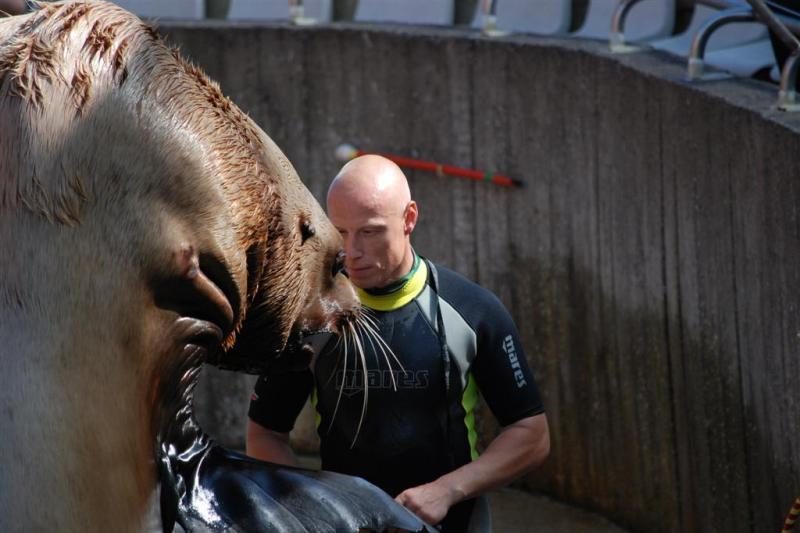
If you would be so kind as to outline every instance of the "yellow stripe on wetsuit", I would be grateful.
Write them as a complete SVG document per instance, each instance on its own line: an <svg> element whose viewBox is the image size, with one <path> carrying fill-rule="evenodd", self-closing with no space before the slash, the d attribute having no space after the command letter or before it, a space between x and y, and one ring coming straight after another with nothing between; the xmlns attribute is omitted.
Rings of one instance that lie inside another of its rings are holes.
<svg viewBox="0 0 800 533"><path fill-rule="evenodd" d="M425 261L420 261L419 267L410 279L398 290L389 294L381 295L377 295L371 294L362 289L357 288L357 292L362 305L378 311L389 311L398 309L409 303L420 294L425 287L428 275L428 268Z"/></svg>

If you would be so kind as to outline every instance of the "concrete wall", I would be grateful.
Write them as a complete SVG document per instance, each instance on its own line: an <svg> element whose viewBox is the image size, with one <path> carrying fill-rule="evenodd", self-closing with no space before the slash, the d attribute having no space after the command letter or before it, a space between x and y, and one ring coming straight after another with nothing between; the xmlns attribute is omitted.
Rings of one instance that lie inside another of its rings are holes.
<svg viewBox="0 0 800 533"><path fill-rule="evenodd" d="M777 531L799 489L800 348L800 118L773 110L776 88L749 81L725 81L691 86L681 81L684 66L654 52L612 57L601 44L519 36L496 42L455 30L422 30L339 26L304 29L276 26L175 26L161 29L278 142L318 199L339 167L332 154L339 143L503 172L526 181L527 187L517 191L419 173L408 175L422 214L415 245L423 254L453 267L495 291L516 317L552 423L553 454L546 467L526 478L525 485L599 511L640 531ZM241 446L249 380L219 373L207 377L198 399L206 426L222 441ZM485 440L495 429L488 417L482 420Z"/></svg>

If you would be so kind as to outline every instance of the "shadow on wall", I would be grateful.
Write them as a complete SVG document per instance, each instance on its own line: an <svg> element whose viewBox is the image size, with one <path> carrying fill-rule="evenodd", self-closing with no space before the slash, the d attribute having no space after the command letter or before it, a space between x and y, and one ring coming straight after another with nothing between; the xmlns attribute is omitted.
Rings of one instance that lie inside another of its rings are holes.
<svg viewBox="0 0 800 533"><path fill-rule="evenodd" d="M628 299L607 294L598 276L574 263L574 258L564 258L559 268L545 268L539 260L519 259L510 264L509 275L521 290L513 305L525 315L524 344L542 391L551 424L552 446L551 458L542 469L529 475L520 486L556 495L606 515L617 522L644 531L686 531L681 518L682 506L688 503L678 476L680 458L676 441L675 410L666 323L663 313L649 309L631 307ZM745 490L745 480L718 477L709 481L721 505L728 506L728 492ZM712 375L724 372L715 362L719 354L706 356L698 343L687 351L705 359L705 371ZM483 443L498 430L488 416L481 416ZM695 413L703 418L702 407L697 404ZM724 381L739 379L735 376L719 376ZM700 499L694 503L701 507L707 503ZM741 455L734 460L744 466ZM732 459L719 455L719 462Z"/></svg>
<svg viewBox="0 0 800 533"><path fill-rule="evenodd" d="M544 269L540 261L519 259L510 264L508 275L521 292L512 305L531 327L523 328L523 342L542 392L551 425L552 453L547 463L516 486L548 493L601 513L619 523L643 531L778 531L792 499L787 497L800 475L789 444L776 448L774 421L765 419L742 402L740 372L733 353L726 352L719 332L713 328L697 329L657 309L631 308L620 294L617 298L603 290L599 277L565 258L561 269ZM478 421L481 450L499 430L484 403ZM722 529L705 522L707 516L725 516L728 522ZM775 397L775 401L789 408L793 402L790 396ZM797 431L786 427L785 441L794 440ZM754 465L756 458L765 459L766 470ZM731 504L751 500L750 508ZM757 486L763 494L751 494Z"/></svg>

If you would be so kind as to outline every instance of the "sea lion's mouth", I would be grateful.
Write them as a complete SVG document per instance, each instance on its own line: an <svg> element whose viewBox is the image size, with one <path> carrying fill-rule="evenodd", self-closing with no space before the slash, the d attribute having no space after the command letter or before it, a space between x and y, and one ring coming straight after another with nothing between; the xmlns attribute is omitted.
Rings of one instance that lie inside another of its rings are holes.
<svg viewBox="0 0 800 533"><path fill-rule="evenodd" d="M236 286L227 269L217 258L210 254L196 252L194 246L186 245L173 255L175 269L171 274L155 281L154 291L156 304L161 308L174 310L181 316L211 323L218 328L222 336L221 342L225 344L232 335L239 313L238 309L240 300Z"/></svg>
<svg viewBox="0 0 800 533"><path fill-rule="evenodd" d="M200 253L199 258L199 271L205 278L209 299L213 306L211 321L219 325L226 338L230 335L239 319L240 296L236 284L227 268L213 255Z"/></svg>

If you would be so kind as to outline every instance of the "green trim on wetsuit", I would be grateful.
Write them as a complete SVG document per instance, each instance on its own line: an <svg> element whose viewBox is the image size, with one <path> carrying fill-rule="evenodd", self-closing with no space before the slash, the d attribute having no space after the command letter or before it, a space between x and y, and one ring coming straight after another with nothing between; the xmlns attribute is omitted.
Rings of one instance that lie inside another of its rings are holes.
<svg viewBox="0 0 800 533"><path fill-rule="evenodd" d="M462 406L464 410L464 423L467 429L468 438L470 449L470 454L473 461L480 457L477 448L477 441L478 437L475 424L474 410L479 398L479 390L472 373L468 373L468 378L467 385L462 395Z"/></svg>

